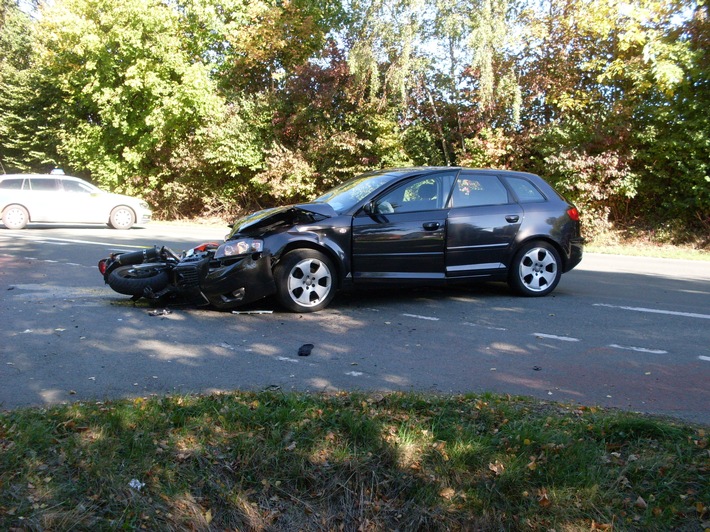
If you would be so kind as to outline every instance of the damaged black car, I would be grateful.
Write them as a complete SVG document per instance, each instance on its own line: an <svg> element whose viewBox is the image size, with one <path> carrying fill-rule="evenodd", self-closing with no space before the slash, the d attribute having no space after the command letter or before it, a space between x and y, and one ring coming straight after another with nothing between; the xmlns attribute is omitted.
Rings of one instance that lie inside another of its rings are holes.
<svg viewBox="0 0 710 532"><path fill-rule="evenodd" d="M524 296L545 296L554 290L562 276L582 260L583 244L578 210L538 176L521 172L442 167L377 170L349 179L312 202L263 210L237 220L223 243L206 243L180 255L164 247L129 253L114 254L98 263L105 280L115 291L138 298L161 299L178 295L195 303L228 310L274 295L283 307L294 312L315 312L328 306L338 290L383 284L398 285L414 284L427 285L493 280L506 281L514 292Z"/></svg>

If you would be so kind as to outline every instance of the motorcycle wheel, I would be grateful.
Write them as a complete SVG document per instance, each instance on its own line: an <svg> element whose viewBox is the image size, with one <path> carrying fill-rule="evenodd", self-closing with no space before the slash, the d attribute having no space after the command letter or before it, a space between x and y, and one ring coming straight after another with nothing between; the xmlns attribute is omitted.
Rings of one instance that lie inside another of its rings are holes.
<svg viewBox="0 0 710 532"><path fill-rule="evenodd" d="M128 265L115 269L109 276L108 283L111 288L118 293L133 296L141 296L145 293L145 289L150 288L153 292L158 292L167 286L169 281L168 274L163 265Z"/></svg>

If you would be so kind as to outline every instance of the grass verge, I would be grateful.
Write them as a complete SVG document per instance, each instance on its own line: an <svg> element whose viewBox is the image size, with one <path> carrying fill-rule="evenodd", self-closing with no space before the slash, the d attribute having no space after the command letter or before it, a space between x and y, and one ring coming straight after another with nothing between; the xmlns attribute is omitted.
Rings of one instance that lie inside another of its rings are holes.
<svg viewBox="0 0 710 532"><path fill-rule="evenodd" d="M671 242L669 238L660 238L657 234L647 231L616 230L598 235L585 244L585 251L595 253L677 259L710 261L710 245L706 234L703 239L697 235L687 235L688 244L680 244Z"/></svg>
<svg viewBox="0 0 710 532"><path fill-rule="evenodd" d="M86 530L131 529L166 530L501 530L588 530L592 529L701 530L710 526L710 458L707 433L702 427L626 413L488 394L446 397L414 394L335 394L325 395L240 392L207 396L180 396L66 405L45 409L21 409L0 414L0 530Z"/></svg>

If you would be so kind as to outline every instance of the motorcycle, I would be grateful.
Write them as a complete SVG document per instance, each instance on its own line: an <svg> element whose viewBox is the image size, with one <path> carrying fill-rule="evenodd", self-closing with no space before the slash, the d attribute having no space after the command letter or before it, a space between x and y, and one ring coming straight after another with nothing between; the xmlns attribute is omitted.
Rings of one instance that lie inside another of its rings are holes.
<svg viewBox="0 0 710 532"><path fill-rule="evenodd" d="M270 260L259 250L246 250L254 255L241 255L237 261L223 254L225 245L209 241L180 254L165 246L149 248L133 252L115 252L98 262L98 268L106 283L117 293L130 296L134 301L145 298L154 303L163 305L175 298L199 306L211 306L221 309L234 308L267 296L276 291L270 268Z"/></svg>

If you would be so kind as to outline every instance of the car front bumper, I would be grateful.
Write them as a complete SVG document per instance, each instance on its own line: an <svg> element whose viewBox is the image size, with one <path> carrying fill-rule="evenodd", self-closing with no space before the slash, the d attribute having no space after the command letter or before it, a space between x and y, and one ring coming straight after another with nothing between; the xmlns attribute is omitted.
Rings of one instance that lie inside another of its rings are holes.
<svg viewBox="0 0 710 532"><path fill-rule="evenodd" d="M258 256L249 256L232 264L214 268L210 268L201 282L202 293L212 306L223 309L233 308L270 296L276 292L276 286L271 267L271 255L265 253Z"/></svg>

